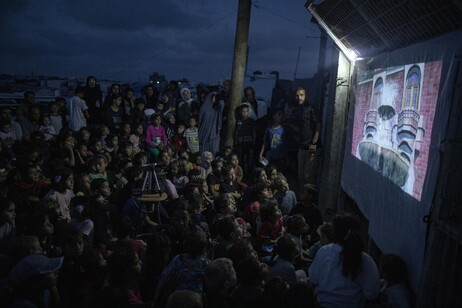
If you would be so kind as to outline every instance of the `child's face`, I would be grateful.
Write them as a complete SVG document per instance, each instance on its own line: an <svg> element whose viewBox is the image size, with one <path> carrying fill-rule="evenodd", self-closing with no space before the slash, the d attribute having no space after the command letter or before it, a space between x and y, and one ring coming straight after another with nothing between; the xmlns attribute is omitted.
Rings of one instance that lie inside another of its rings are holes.
<svg viewBox="0 0 462 308"><path fill-rule="evenodd" d="M122 102L122 98L121 97L117 97L117 98L113 100L113 104L116 106L120 106Z"/></svg>
<svg viewBox="0 0 462 308"><path fill-rule="evenodd" d="M54 115L56 115L57 114L59 110L59 106L56 104L54 104L50 106L50 113Z"/></svg>
<svg viewBox="0 0 462 308"><path fill-rule="evenodd" d="M98 173L103 173L105 172L106 164L106 160L102 158L100 158L96 160L95 165L95 171Z"/></svg>
<svg viewBox="0 0 462 308"><path fill-rule="evenodd" d="M2 212L2 217L0 221L0 223L7 222L13 223L15 219L16 215L15 209L15 205L16 204L12 203Z"/></svg>
<svg viewBox="0 0 462 308"><path fill-rule="evenodd" d="M84 176L82 177L81 182L83 187L87 189L90 189L91 187L91 181L89 177L89 176L84 175L86 176Z"/></svg>
<svg viewBox="0 0 462 308"><path fill-rule="evenodd" d="M225 148L224 152L224 156L226 156L226 157L230 155L232 153L232 149L230 148Z"/></svg>
<svg viewBox="0 0 462 308"><path fill-rule="evenodd" d="M223 162L218 162L213 170L214 172L218 174L221 173L221 170L223 166Z"/></svg>
<svg viewBox="0 0 462 308"><path fill-rule="evenodd" d="M109 145L116 146L118 145L118 137L114 137L109 143L111 144Z"/></svg>
<svg viewBox="0 0 462 308"><path fill-rule="evenodd" d="M185 129L184 125L179 125L177 129L177 133L181 135L182 134L184 133Z"/></svg>
<svg viewBox="0 0 462 308"><path fill-rule="evenodd" d="M42 225L40 227L40 231L39 229L40 234L46 235L50 235L54 233L54 227L52 223L50 221L47 215L44 220Z"/></svg>
<svg viewBox="0 0 462 308"><path fill-rule="evenodd" d="M101 152L102 148L102 145L101 141L98 141L94 143L93 148L94 152L97 153Z"/></svg>
<svg viewBox="0 0 462 308"><path fill-rule="evenodd" d="M123 134L127 135L130 134L131 130L131 128L129 124L125 124L122 129L123 133Z"/></svg>
<svg viewBox="0 0 462 308"><path fill-rule="evenodd" d="M267 178L266 172L264 171L262 171L259 176L258 179L259 182L263 183L267 182L268 179Z"/></svg>
<svg viewBox="0 0 462 308"><path fill-rule="evenodd" d="M274 122L279 124L282 123L283 117L284 117L284 113L281 111L277 111L273 116L273 118Z"/></svg>
<svg viewBox="0 0 462 308"><path fill-rule="evenodd" d="M160 126L161 122L161 117L157 116L153 118L153 125L157 127Z"/></svg>
<svg viewBox="0 0 462 308"><path fill-rule="evenodd" d="M281 180L281 191L285 193L285 192L289 191L289 186L287 182L288 181L283 180L282 182Z"/></svg>
<svg viewBox="0 0 462 308"><path fill-rule="evenodd" d="M173 166L171 166L170 171L171 169L171 174L173 175L177 175L179 171L179 167L175 165Z"/></svg>
<svg viewBox="0 0 462 308"><path fill-rule="evenodd" d="M29 168L27 174L27 180L30 182L36 183L37 182L40 180L40 175L36 168Z"/></svg>
<svg viewBox="0 0 462 308"><path fill-rule="evenodd" d="M71 175L66 179L65 184L66 188L72 190L74 189L74 180L73 175Z"/></svg>
<svg viewBox="0 0 462 308"><path fill-rule="evenodd" d="M276 220L282 217L282 214L280 210L276 205L273 210L274 210L274 214L273 216L274 220Z"/></svg>
<svg viewBox="0 0 462 308"><path fill-rule="evenodd" d="M227 175L225 176L225 180L231 182L229 181L234 181L235 179L235 173L234 169L231 169Z"/></svg>
<svg viewBox="0 0 462 308"><path fill-rule="evenodd" d="M7 124L3 125L1 128L2 132L6 134L10 133L11 129L11 125Z"/></svg>
<svg viewBox="0 0 462 308"><path fill-rule="evenodd" d="M201 186L200 185L200 189L202 193L203 194L208 195L209 191L209 190L208 186L206 182L203 182Z"/></svg>
<svg viewBox="0 0 462 308"><path fill-rule="evenodd" d="M136 127L136 132L138 136L141 135L142 135L143 131L143 127L142 125L138 125L137 129Z"/></svg>
<svg viewBox="0 0 462 308"><path fill-rule="evenodd" d="M109 197L111 193L111 192L108 180L107 182L106 180L101 186L98 191L98 193L105 197Z"/></svg>
<svg viewBox="0 0 462 308"><path fill-rule="evenodd" d="M188 120L190 121L188 122L190 127L196 127L197 124L196 119L192 118Z"/></svg>
<svg viewBox="0 0 462 308"><path fill-rule="evenodd" d="M124 152L125 156L130 157L132 156L133 152L133 147L132 145L128 145L124 148Z"/></svg>
<svg viewBox="0 0 462 308"><path fill-rule="evenodd" d="M43 125L45 126L49 126L51 122L49 117L44 117L43 120Z"/></svg>
<svg viewBox="0 0 462 308"><path fill-rule="evenodd" d="M238 155L232 155L230 161L231 165L234 167L238 166L239 164L239 160L237 156Z"/></svg>
<svg viewBox="0 0 462 308"><path fill-rule="evenodd" d="M82 130L81 134L82 140L87 141L89 140L90 136L90 132L86 130Z"/></svg>
<svg viewBox="0 0 462 308"><path fill-rule="evenodd" d="M270 197L270 193L268 189L269 188L264 188L261 193L261 196L264 198L268 198Z"/></svg>
<svg viewBox="0 0 462 308"><path fill-rule="evenodd" d="M82 144L79 148L78 150L79 154L83 157L87 157L88 155L88 150L86 145Z"/></svg>
<svg viewBox="0 0 462 308"><path fill-rule="evenodd" d="M241 108L240 113L241 118L243 119L247 119L249 114L249 109L247 108Z"/></svg>
<svg viewBox="0 0 462 308"><path fill-rule="evenodd" d="M275 169L273 169L270 174L269 177L269 179L270 181L274 181L277 175L277 170Z"/></svg>

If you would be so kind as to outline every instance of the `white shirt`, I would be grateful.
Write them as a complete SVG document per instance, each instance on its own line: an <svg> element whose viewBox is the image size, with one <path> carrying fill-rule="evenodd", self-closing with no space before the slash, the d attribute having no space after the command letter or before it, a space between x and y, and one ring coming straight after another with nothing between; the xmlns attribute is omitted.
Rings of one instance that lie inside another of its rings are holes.
<svg viewBox="0 0 462 308"><path fill-rule="evenodd" d="M67 103L67 109L69 113L69 128L73 131L79 131L82 127L86 127L87 126L87 122L84 113L88 108L85 101L77 96L75 96L68 102Z"/></svg>
<svg viewBox="0 0 462 308"><path fill-rule="evenodd" d="M249 102L243 102L242 104L249 106L249 113L248 117L256 121L256 120L261 118L267 115L269 106L266 102L266 101L260 98L257 98L257 105L258 119L252 104Z"/></svg>
<svg viewBox="0 0 462 308"><path fill-rule="evenodd" d="M342 266L341 253L344 248L340 245L333 243L324 246L320 248L309 270L310 282L315 286L315 292L322 307L329 308L333 307L350 308L354 308L361 307L364 299L373 299L377 297L379 293L380 285L379 273L376 265L373 259L366 253L362 252L362 265L361 270L357 278L353 280L342 275Z"/></svg>

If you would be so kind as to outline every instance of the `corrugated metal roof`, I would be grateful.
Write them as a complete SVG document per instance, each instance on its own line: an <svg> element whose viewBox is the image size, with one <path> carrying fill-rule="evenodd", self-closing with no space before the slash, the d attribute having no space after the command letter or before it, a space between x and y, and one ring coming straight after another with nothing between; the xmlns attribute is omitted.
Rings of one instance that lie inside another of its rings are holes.
<svg viewBox="0 0 462 308"><path fill-rule="evenodd" d="M338 0L307 1L306 6L313 15L318 16L334 35L349 49L354 50L362 57L369 56L398 48L452 31L462 27L462 0L456 0Z"/></svg>

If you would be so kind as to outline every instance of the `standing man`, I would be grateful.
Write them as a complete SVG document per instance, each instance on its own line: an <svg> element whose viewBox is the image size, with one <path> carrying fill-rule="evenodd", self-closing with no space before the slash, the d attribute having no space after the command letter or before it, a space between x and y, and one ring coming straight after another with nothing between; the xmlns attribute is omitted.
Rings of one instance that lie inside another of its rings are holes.
<svg viewBox="0 0 462 308"><path fill-rule="evenodd" d="M297 88L295 95L295 99L298 104L299 109L298 116L299 147L298 156L298 176L300 188L301 189L305 183L315 184L316 180L317 169L320 161L320 145L321 122L320 113L317 107L312 104L308 101L305 89L301 88Z"/></svg>

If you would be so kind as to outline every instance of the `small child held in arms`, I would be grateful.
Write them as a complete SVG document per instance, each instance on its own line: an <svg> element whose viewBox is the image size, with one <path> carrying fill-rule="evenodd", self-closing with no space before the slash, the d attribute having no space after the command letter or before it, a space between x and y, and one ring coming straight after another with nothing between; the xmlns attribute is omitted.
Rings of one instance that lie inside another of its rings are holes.
<svg viewBox="0 0 462 308"><path fill-rule="evenodd" d="M160 114L153 114L151 118L153 124L148 126L146 134L146 143L150 152L154 155L155 162L157 160L160 151L168 144L167 136L166 136L164 128L161 126L162 118Z"/></svg>
<svg viewBox="0 0 462 308"><path fill-rule="evenodd" d="M135 129L133 133L134 134L131 134L128 140L133 144L133 149L135 154L139 153L144 147L144 138L142 137L143 133L144 130L142 125L140 123Z"/></svg>
<svg viewBox="0 0 462 308"><path fill-rule="evenodd" d="M42 120L42 125L39 127L39 131L44 135L45 141L49 141L53 139L57 134L54 128L51 123L50 116L45 115Z"/></svg>
<svg viewBox="0 0 462 308"><path fill-rule="evenodd" d="M190 153L194 153L199 152L199 141L198 134L197 121L197 117L192 115L189 119L189 127L185 130L184 135L185 138L187 143L187 148Z"/></svg>

